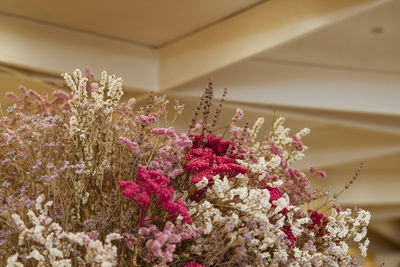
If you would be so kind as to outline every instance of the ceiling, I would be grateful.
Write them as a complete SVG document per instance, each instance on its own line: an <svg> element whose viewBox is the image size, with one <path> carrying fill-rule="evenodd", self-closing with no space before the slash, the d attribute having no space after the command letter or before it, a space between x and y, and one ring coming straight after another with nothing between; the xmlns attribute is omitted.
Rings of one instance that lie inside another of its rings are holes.
<svg viewBox="0 0 400 267"><path fill-rule="evenodd" d="M264 52L256 56L257 59L291 63L322 68L374 74L400 75L400 52L399 48L400 42L400 1L392 0L360 14L343 20L337 23L330 25L273 49Z"/></svg>
<svg viewBox="0 0 400 267"><path fill-rule="evenodd" d="M0 11L9 15L22 17L45 23L82 31L112 38L140 44L151 47L159 47L225 19L264 1L260 0L184 0L145 0L122 0L118 1L98 0L74 0L70 1L36 0L1 0L0 5Z"/></svg>

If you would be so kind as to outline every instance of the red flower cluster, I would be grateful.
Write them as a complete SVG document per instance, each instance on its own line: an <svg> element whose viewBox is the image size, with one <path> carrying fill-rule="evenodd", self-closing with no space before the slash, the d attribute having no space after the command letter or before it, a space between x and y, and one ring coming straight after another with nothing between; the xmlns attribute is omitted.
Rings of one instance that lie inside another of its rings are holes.
<svg viewBox="0 0 400 267"><path fill-rule="evenodd" d="M208 136L202 137L198 135L190 135L193 140L193 148L184 156L187 163L184 168L189 172L195 174L192 179L192 183L196 184L206 177L209 181L208 185L212 185L212 178L218 174L222 177L226 176L230 178L234 177L240 173L247 173L247 169L235 163L235 155L233 154L226 155L231 145L234 150L233 144L228 141L222 141L221 139L214 136ZM204 194L205 188L195 193L192 197L192 199L197 200Z"/></svg>
<svg viewBox="0 0 400 267"><path fill-rule="evenodd" d="M283 231L287 236L287 237L290 242L290 243L292 247L295 243L297 239L293 234L289 226L284 226L282 230L283 230Z"/></svg>
<svg viewBox="0 0 400 267"><path fill-rule="evenodd" d="M277 200L282 197L282 194L279 188L275 187L270 187L266 185L268 183L265 183L264 186L264 188L268 190L270 194L270 198L269 201L272 205L272 207L276 207L277 206L271 203L276 200ZM280 213L284 215L286 215L288 213L288 209L286 208L284 208ZM291 205L290 202L289 205Z"/></svg>
<svg viewBox="0 0 400 267"><path fill-rule="evenodd" d="M311 218L312 222L309 228L310 230L312 229L316 229L316 235L317 237L321 237L325 235L326 232L325 227L329 221L324 215L310 209L306 211L310 214L310 220Z"/></svg>
<svg viewBox="0 0 400 267"><path fill-rule="evenodd" d="M269 202L271 203L276 200L277 200L282 197L282 195L279 189L280 188L265 186L265 190L266 189L269 191L270 195L270 197Z"/></svg>
<svg viewBox="0 0 400 267"><path fill-rule="evenodd" d="M279 188L275 187L271 187L264 185L264 188L268 190L270 194L270 198L269 201L272 205L272 207L276 207L276 205L272 204L272 202L277 200L282 197L282 194ZM286 234L288 239L290 242L290 243L292 247L295 243L297 239L293 234L291 230L290 226L284 226L282 229L285 234ZM284 208L280 213L286 216L288 212L288 208Z"/></svg>
<svg viewBox="0 0 400 267"><path fill-rule="evenodd" d="M235 148L232 142L228 141L222 141L221 138L212 135L204 136L203 137L199 135L189 135L189 137L193 139L193 147L196 148L201 147L202 143L204 148L208 148L212 149L215 155L218 156L225 156L230 146L232 147L231 151L233 151ZM230 153L229 157L234 157L234 155Z"/></svg>
<svg viewBox="0 0 400 267"><path fill-rule="evenodd" d="M188 163L184 166L187 171L195 174L191 181L195 184L201 181L205 176L208 180L212 180L212 177L216 175L224 176L233 177L240 173L246 173L247 169L235 163L235 157L232 153L228 157L224 156L227 152L229 147L232 143L228 141L221 141L221 139L211 136L207 136L207 141L204 145L204 147L199 147L202 143L200 142L201 138L200 136L192 136L194 139L193 144L193 148L186 154L185 159Z"/></svg>
<svg viewBox="0 0 400 267"><path fill-rule="evenodd" d="M140 227L142 227L144 223L144 213L150 206L150 202L161 207L172 216L164 219L169 219L174 220L179 214L183 216L183 221L189 224L192 224L192 220L188 213L185 205L181 199L173 203L174 188L168 185L170 180L163 175L155 171L148 170L141 166L138 167L138 184L131 181L118 181L122 194L130 199L140 206L141 210ZM148 196L153 195L158 197L159 201L154 201Z"/></svg>

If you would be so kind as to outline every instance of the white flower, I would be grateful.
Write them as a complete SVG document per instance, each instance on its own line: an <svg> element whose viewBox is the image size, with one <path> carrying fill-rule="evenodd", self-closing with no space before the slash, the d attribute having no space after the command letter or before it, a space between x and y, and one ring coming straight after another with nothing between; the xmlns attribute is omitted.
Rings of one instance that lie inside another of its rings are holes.
<svg viewBox="0 0 400 267"><path fill-rule="evenodd" d="M367 255L367 250L370 242L368 238L367 238L363 244L360 244L359 248L361 251L361 255L364 257L368 256Z"/></svg>
<svg viewBox="0 0 400 267"><path fill-rule="evenodd" d="M259 131L264 123L264 119L263 117L259 117L254 124L250 132L251 134L251 138L254 140L257 136Z"/></svg>
<svg viewBox="0 0 400 267"><path fill-rule="evenodd" d="M201 190L202 189L208 185L208 179L205 177L203 177L201 181L195 184L195 185L197 189L197 190Z"/></svg>
<svg viewBox="0 0 400 267"><path fill-rule="evenodd" d="M7 263L6 267L23 267L24 265L22 263L18 262L18 255L19 257L18 253L16 253L12 256L8 257L7 262Z"/></svg>
<svg viewBox="0 0 400 267"><path fill-rule="evenodd" d="M248 195L248 191L247 187L242 186L244 187L240 187L232 189L227 193L227 197L229 200L233 200L234 197L237 196L242 200L244 200Z"/></svg>
<svg viewBox="0 0 400 267"><path fill-rule="evenodd" d="M37 198L35 207L40 213L39 218L32 210L28 210L27 214L33 225L33 228L28 228L17 214L11 215L20 233L19 240L19 245L22 246L26 242L34 241L45 247L39 252L37 248L33 246L31 251L27 257L38 261L38 266L44 266L49 262L51 266L67 267L71 266L71 260L64 258L64 253L60 249L61 247L65 249L69 247L71 251L74 247L67 244L75 243L86 248L86 255L85 259L87 264L101 264L101 266L116 266L118 257L117 252L117 247L112 245L111 240L120 239L123 237L117 233L111 233L107 235L104 244L99 240L93 241L87 234L78 232L78 233L65 232L58 223L47 223L53 221L48 215L48 207L52 205L51 200L42 207L44 196L42 195ZM8 259L8 266L20 266L17 261L18 253Z"/></svg>
<svg viewBox="0 0 400 267"><path fill-rule="evenodd" d="M281 157L277 155L274 155L270 160L267 165L272 169L274 169L278 167L281 163Z"/></svg>
<svg viewBox="0 0 400 267"><path fill-rule="evenodd" d="M34 259L39 262L39 266L40 265L44 264L45 260L45 257L35 249L36 250L31 251L31 253L26 257L29 259Z"/></svg>

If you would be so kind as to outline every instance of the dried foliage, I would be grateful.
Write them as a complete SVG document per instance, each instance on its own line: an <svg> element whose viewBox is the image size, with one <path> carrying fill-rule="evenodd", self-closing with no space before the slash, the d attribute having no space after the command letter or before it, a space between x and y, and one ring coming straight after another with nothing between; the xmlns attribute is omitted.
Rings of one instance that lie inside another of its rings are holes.
<svg viewBox="0 0 400 267"><path fill-rule="evenodd" d="M77 69L72 75L62 74L72 93L56 90L52 98L21 87L22 98L11 92L6 95L16 102L2 116L0 123L0 261L2 266L205 266L346 266L358 265L348 251L349 246L357 244L365 257L367 247L366 230L370 216L369 212L358 209L342 211L336 202L337 194L321 206L331 211L309 210L305 208L312 201L325 198L328 192L310 189L310 175L327 178L323 171L310 168L308 174L290 166L296 161L301 160L307 148L301 139L311 131L305 128L292 136L284 124L284 118L278 118L264 139L256 138L265 119L259 118L252 127L246 122L243 127L238 126L244 115L239 108L222 133L218 134L216 128L226 91L213 112L213 85L210 81L201 98L187 133L176 132L172 124L183 111L183 105L174 102L172 120L167 120L169 100L164 96L150 95L146 106L137 107L135 98L120 104L122 93L122 79L102 72L99 83L94 82L93 75L87 71L83 74ZM345 188L349 187L358 175L358 171Z"/></svg>

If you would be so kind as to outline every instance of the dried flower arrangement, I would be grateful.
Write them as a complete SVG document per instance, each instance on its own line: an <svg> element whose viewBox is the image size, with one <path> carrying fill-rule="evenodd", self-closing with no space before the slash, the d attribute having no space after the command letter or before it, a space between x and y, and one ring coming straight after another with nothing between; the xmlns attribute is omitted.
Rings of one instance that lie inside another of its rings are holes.
<svg viewBox="0 0 400 267"><path fill-rule="evenodd" d="M0 261L2 266L180 266L191 267L214 266L358 266L357 262L349 253L349 246L357 245L365 257L369 240L365 237L371 213L360 209L343 210L336 204L337 194L318 209L312 210L306 208L309 203L327 196L328 192L310 189L309 173L326 178L324 171L309 168L308 174L292 167L293 163L303 158L306 148L301 139L311 131L306 128L291 136L283 118L276 119L270 132L261 143L256 139L264 118L259 118L251 129L246 122L242 128L237 123L244 118L243 111L238 109L222 134L217 134L216 125L226 93L212 115L213 87L211 81L200 99L187 133L177 132L171 125L183 111L183 105L175 102L172 122L167 120L167 106L169 102L165 96L150 95L146 106L137 108L135 98L119 104L122 94L122 79L103 72L99 83L94 82L92 73L76 70L72 75L62 74L72 93L56 90L53 99L22 87L22 99L13 93L6 94L16 102L0 120L0 203ZM345 189L357 178L357 172Z"/></svg>

